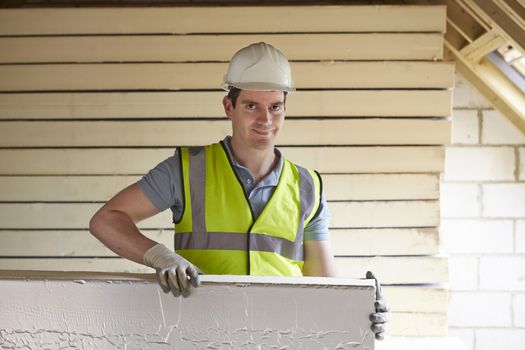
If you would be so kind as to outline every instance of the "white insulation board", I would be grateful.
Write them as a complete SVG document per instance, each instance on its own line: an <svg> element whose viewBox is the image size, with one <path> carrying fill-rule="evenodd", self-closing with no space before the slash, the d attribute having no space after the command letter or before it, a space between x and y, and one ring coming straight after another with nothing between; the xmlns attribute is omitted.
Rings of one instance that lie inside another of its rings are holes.
<svg viewBox="0 0 525 350"><path fill-rule="evenodd" d="M216 349L374 349L374 341L368 318L373 309L374 289L372 281L310 278L269 278L222 276L203 276L203 284L188 298L176 298L169 294L164 294L153 280L33 279L0 279L0 349L22 348L30 349Z"/></svg>

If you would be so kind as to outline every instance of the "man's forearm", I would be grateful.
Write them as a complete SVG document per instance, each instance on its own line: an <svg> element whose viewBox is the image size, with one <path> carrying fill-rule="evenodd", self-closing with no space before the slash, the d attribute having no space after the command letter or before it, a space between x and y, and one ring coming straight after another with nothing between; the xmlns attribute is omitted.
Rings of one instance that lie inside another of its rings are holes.
<svg viewBox="0 0 525 350"><path fill-rule="evenodd" d="M144 264L143 256L145 252L156 244L156 242L144 236L138 229L136 225L130 217L124 213L116 210L101 210L94 215L89 224L90 232L99 240L110 249L118 255L138 263Z"/></svg>
<svg viewBox="0 0 525 350"><path fill-rule="evenodd" d="M303 268L303 276L337 277L337 273L333 256L331 249L330 243L327 239L322 241L304 241L304 252L305 258Z"/></svg>

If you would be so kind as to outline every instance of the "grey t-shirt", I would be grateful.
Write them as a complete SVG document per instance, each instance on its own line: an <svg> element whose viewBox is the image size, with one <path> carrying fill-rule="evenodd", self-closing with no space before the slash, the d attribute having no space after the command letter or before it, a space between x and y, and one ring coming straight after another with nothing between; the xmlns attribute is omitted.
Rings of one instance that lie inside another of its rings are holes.
<svg viewBox="0 0 525 350"><path fill-rule="evenodd" d="M178 221L182 217L184 206L184 197L182 193L183 188L180 169L179 157L175 152L174 156L168 158L149 171L142 179L137 182L139 186L156 208L162 211L168 208L172 209L174 221ZM233 162L233 169L241 181L248 196L255 218L259 216L277 186L283 165L283 159L279 150L275 149L276 154L279 158L279 162L275 169L258 183L256 184L250 171L245 167L237 163L231 155L229 147L229 136L224 139L226 150ZM329 228L330 215L327 203L323 193L322 193L319 213L308 224L305 228L304 235L304 240L327 240L329 237Z"/></svg>

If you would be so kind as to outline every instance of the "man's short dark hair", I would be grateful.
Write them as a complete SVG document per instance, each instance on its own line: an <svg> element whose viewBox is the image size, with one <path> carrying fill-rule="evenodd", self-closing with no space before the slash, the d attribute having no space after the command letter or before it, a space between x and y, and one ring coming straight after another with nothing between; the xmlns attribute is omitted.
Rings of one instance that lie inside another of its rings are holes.
<svg viewBox="0 0 525 350"><path fill-rule="evenodd" d="M241 90L235 87L230 87L230 89L228 93L228 97L231 101L232 104L235 109L236 105L236 102Z"/></svg>
<svg viewBox="0 0 525 350"><path fill-rule="evenodd" d="M234 108L236 108L236 102L239 95L241 91L242 90L235 87L231 86L230 87L227 97L231 100L231 101ZM286 102L287 91L283 91L284 95L284 101Z"/></svg>

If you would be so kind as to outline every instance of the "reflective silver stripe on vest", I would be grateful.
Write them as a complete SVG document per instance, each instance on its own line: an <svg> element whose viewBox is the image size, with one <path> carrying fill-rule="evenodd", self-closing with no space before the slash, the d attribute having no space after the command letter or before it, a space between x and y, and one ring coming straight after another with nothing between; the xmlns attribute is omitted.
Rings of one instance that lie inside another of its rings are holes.
<svg viewBox="0 0 525 350"><path fill-rule="evenodd" d="M296 238L296 242L292 242L288 240L281 238L262 234L250 233L250 246L251 250L255 251L274 252L282 256L292 260L300 261L304 261L304 253L303 251L302 238L299 242Z"/></svg>
<svg viewBox="0 0 525 350"><path fill-rule="evenodd" d="M192 232L206 232L205 221L205 199L206 177L206 164L205 151L204 147L191 147L188 149L189 157L189 177L192 214Z"/></svg>
<svg viewBox="0 0 525 350"><path fill-rule="evenodd" d="M248 239L250 239L250 247L252 251L274 252L284 257L294 260L303 260L303 249L302 244L298 244L282 238L255 233L245 234L247 233L221 232L195 233L190 232L177 232L175 235L175 247L185 247L176 249L217 250L237 250L246 251L248 248Z"/></svg>
<svg viewBox="0 0 525 350"><path fill-rule="evenodd" d="M309 216L314 207L315 201L315 185L314 180L308 170L300 166L296 165L299 173L300 185L300 219L298 229L296 236L296 244L302 244L304 235L304 223L305 219Z"/></svg>
<svg viewBox="0 0 525 350"><path fill-rule="evenodd" d="M300 191L300 217L295 242L281 238L258 233L207 232L205 221L206 162L205 147L189 147L189 165L190 193L192 213L192 232L175 232L175 249L194 249L203 250L207 249L224 250L241 250L245 251L249 248L253 251L273 252L290 259L299 261L304 260L303 246L304 228L304 222L311 212L315 203L315 186L314 181L307 169L298 166Z"/></svg>

